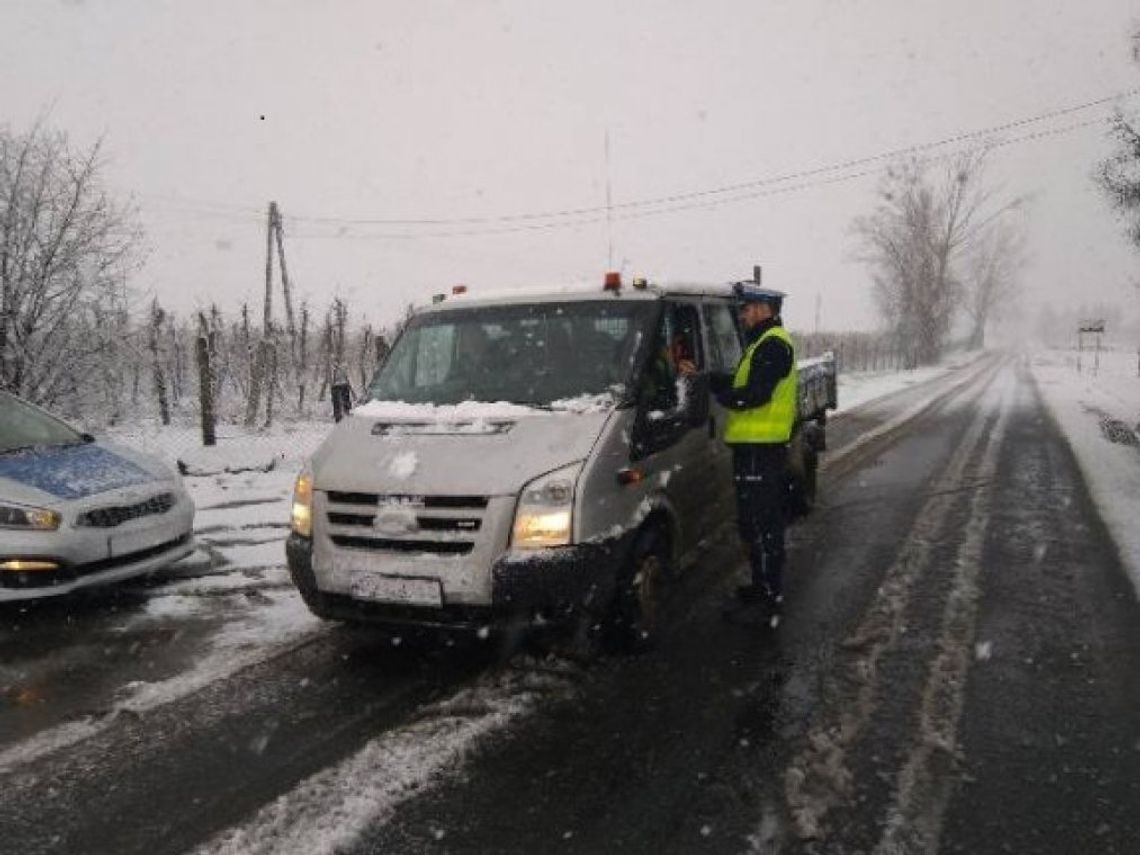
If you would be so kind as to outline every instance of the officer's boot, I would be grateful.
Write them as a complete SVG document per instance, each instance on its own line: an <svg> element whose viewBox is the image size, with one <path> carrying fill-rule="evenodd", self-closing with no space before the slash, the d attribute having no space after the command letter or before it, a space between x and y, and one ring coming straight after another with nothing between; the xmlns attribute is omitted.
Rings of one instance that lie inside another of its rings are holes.
<svg viewBox="0 0 1140 855"><path fill-rule="evenodd" d="M749 560L751 567L751 584L739 586L736 591L737 598L741 603L750 604L767 604L771 598L770 591L766 581L764 565L765 557L762 543L758 542L748 543Z"/></svg>

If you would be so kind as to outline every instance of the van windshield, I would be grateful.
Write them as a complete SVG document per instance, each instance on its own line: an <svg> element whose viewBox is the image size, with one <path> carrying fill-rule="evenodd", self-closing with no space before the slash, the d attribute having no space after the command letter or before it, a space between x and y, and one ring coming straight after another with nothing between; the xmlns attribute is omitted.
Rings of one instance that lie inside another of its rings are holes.
<svg viewBox="0 0 1140 855"><path fill-rule="evenodd" d="M367 390L369 399L450 405L465 401L508 402L541 407L586 396L609 395L616 400L623 398L659 310L656 301L621 301L612 300L485 307L421 314L412 319Z"/></svg>

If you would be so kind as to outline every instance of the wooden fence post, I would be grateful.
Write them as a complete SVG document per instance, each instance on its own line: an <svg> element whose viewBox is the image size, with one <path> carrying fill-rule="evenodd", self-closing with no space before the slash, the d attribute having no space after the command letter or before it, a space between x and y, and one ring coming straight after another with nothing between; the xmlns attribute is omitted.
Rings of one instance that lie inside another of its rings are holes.
<svg viewBox="0 0 1140 855"><path fill-rule="evenodd" d="M213 383L208 338L204 331L198 336L196 344L199 380L199 393L202 439L204 446L216 446L216 418L214 406Z"/></svg>

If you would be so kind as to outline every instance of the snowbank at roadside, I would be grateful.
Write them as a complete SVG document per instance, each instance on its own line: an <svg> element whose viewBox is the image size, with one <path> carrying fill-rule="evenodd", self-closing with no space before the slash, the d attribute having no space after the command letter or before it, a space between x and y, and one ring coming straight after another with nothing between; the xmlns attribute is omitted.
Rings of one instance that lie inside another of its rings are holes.
<svg viewBox="0 0 1140 855"><path fill-rule="evenodd" d="M1116 544L1139 596L1140 592L1140 485L1140 382L1136 352L1131 349L1101 351L1094 374L1093 356L1087 352L1083 354L1078 368L1078 354L1074 351L1045 350L1027 356L1042 396L1054 418L1067 437L1093 498Z"/></svg>

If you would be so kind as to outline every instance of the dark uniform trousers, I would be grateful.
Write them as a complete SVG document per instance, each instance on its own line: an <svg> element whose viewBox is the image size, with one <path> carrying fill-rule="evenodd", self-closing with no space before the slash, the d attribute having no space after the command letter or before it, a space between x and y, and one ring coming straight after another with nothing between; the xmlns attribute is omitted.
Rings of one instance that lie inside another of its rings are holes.
<svg viewBox="0 0 1140 855"><path fill-rule="evenodd" d="M786 474L788 450L787 442L760 444L736 444L732 445L739 533L749 552L753 585L774 597L782 597L785 556L785 526Z"/></svg>

